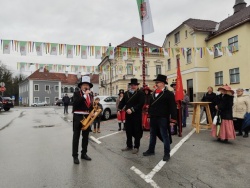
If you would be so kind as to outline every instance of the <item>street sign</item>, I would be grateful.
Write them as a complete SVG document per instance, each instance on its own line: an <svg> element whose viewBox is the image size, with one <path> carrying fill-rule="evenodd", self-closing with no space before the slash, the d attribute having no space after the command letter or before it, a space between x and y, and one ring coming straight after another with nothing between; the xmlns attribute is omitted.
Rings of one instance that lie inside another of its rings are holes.
<svg viewBox="0 0 250 188"><path fill-rule="evenodd" d="M22 102L22 97L19 97L19 102Z"/></svg>
<svg viewBox="0 0 250 188"><path fill-rule="evenodd" d="M0 92L5 92L6 90L6 88L4 87L0 87Z"/></svg>

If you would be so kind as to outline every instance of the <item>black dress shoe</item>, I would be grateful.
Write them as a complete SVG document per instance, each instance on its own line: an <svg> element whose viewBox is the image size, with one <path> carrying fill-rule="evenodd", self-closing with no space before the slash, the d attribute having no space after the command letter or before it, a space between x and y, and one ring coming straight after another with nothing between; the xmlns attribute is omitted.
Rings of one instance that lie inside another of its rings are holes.
<svg viewBox="0 0 250 188"><path fill-rule="evenodd" d="M143 152L143 156L148 156L155 155L155 153L151 151L147 150L146 152Z"/></svg>
<svg viewBox="0 0 250 188"><path fill-rule="evenodd" d="M79 164L80 163L78 158L76 156L74 159L73 157L74 164Z"/></svg>
<svg viewBox="0 0 250 188"><path fill-rule="evenodd" d="M87 154L83 154L82 156L81 154L81 159L84 159L90 161L91 159Z"/></svg>
<svg viewBox="0 0 250 188"><path fill-rule="evenodd" d="M169 161L170 159L170 155L164 155L163 160L164 161Z"/></svg>

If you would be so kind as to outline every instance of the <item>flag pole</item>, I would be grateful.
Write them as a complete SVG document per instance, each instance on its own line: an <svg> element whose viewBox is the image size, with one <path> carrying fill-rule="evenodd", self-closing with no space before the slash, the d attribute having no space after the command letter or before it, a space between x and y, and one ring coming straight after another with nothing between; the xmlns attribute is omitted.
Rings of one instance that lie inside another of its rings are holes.
<svg viewBox="0 0 250 188"><path fill-rule="evenodd" d="M181 100L179 100L177 101L178 109L178 118L179 126L178 124L179 128L179 132L178 136L181 137L182 137L182 111ZM177 68L179 71L180 67L180 60L178 57L177 62Z"/></svg>
<svg viewBox="0 0 250 188"><path fill-rule="evenodd" d="M143 83L143 87L144 87L146 86L145 81L145 47L144 43L145 43L144 39L144 35L143 20L143 5L141 0L141 7L140 5L141 13L141 17L142 33L142 71Z"/></svg>

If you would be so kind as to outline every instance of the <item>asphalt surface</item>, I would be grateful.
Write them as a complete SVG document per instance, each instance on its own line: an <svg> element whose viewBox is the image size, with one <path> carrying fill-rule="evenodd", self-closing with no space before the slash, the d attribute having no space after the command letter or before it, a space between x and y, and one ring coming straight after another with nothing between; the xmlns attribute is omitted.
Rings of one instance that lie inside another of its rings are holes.
<svg viewBox="0 0 250 188"><path fill-rule="evenodd" d="M149 132L144 132L139 153L134 155L130 152L122 152L121 148L125 147L126 135L123 131L117 133L118 126L115 118L101 123L101 133L90 133L90 135L102 142L98 144L91 139L89 140L88 154L92 159L92 161L80 160L80 165L75 165L71 156L72 132L72 114L62 115L63 107L28 107L24 108L14 108L7 112L0 112L0 188L42 188L46 187L50 188L59 187L71 188L76 187L96 188L100 187L105 188L111 188L122 187L126 188L137 187L141 188L152 187L152 184L148 183L130 168L135 167L140 170L143 174L149 174L162 159L163 155L163 145L158 139L156 147L155 155L147 157L142 156L142 152L146 151L149 143ZM155 187L192 187L205 188L210 187L217 188L246 188L250 187L250 182L249 178L250 170L250 138L246 139L241 137L227 143L218 142L210 136L210 131L204 130L197 134L193 133L174 154L169 161L154 175L152 179L155 183ZM190 125L190 116L188 119L188 127L183 129L183 137L174 136L171 147L173 148L188 134L193 130Z"/></svg>

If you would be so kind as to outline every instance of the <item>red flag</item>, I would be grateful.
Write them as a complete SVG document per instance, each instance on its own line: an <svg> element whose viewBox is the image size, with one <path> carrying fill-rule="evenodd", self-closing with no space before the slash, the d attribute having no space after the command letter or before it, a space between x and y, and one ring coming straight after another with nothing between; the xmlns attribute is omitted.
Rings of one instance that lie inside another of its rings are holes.
<svg viewBox="0 0 250 188"><path fill-rule="evenodd" d="M182 79L180 68L180 63L178 58L177 63L177 73L176 86L175 99L176 101L181 100L183 100L184 96L183 88Z"/></svg>

